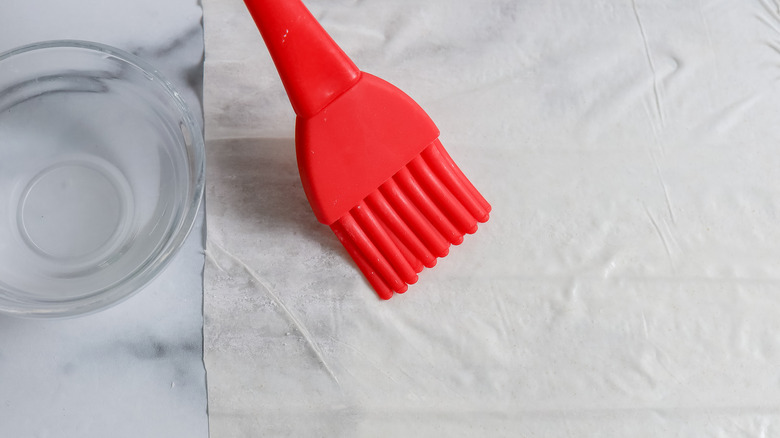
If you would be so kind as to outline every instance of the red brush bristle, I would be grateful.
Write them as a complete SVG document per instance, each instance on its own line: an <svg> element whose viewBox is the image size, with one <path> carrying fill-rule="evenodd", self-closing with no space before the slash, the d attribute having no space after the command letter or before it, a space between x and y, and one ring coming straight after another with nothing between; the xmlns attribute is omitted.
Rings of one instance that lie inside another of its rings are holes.
<svg viewBox="0 0 780 438"><path fill-rule="evenodd" d="M478 222L485 222L489 219L490 206L458 168L437 140L415 159L331 226L337 236L380 297L384 299L392 298L393 292L404 293L417 279L417 274L424 267L434 267L437 258L447 256L450 244L461 244L464 235L476 232Z"/></svg>

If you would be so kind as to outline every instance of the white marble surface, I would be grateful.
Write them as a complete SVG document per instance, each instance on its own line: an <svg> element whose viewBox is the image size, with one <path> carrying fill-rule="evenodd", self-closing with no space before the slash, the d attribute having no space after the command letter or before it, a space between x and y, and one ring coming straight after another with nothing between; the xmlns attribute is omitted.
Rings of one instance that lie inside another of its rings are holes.
<svg viewBox="0 0 780 438"><path fill-rule="evenodd" d="M205 221L202 213L185 245L166 271L144 290L128 300L106 311L75 319L49 321L16 319L0 316L0 437L204 437L208 435L205 374L202 358L202 279ZM201 19L203 11L197 0L170 0L163 2L144 0L125 2L84 0L67 1L41 0L32 2L12 0L3 2L0 17L0 51L38 41L54 39L80 39L101 42L135 53L154 65L178 87L196 115L200 118L203 48Z"/></svg>
<svg viewBox="0 0 780 438"><path fill-rule="evenodd" d="M205 330L212 438L268 436L543 436L547 437L776 436L780 422L780 336L780 210L778 185L780 20L777 3L770 0L560 0L528 2L509 0L307 0L307 4L360 67L398 85L416 99L440 126L445 147L494 206L493 218L404 294L384 303L375 297L328 229L314 221L298 180L293 149L293 115L261 39L239 0L206 0L206 119L209 163Z"/></svg>

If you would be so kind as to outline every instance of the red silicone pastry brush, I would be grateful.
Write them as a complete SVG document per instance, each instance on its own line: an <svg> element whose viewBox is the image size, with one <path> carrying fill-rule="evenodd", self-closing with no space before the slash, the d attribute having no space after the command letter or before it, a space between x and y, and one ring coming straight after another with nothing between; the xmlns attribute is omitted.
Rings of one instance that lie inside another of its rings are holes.
<svg viewBox="0 0 780 438"><path fill-rule="evenodd" d="M434 267L437 258L447 256L451 244L461 244L464 234L476 232L478 222L487 222L491 207L468 180L446 152L438 139L439 131L426 113L402 91L375 76L360 71L324 30L300 0L244 0L266 43L296 114L296 149L299 170L305 192L318 220L331 228L381 298L388 299L395 293L404 293L424 267Z"/></svg>

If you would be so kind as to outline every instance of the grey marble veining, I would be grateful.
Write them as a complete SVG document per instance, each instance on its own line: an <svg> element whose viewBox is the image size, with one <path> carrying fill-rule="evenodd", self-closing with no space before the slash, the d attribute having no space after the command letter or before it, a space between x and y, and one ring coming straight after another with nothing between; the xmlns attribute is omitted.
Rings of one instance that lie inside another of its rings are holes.
<svg viewBox="0 0 780 438"><path fill-rule="evenodd" d="M164 273L138 294L107 310L80 318L60 320L25 320L0 316L0 437L207 437L208 430L205 371L202 359L202 282L205 220L202 210L185 245ZM153 65L177 87L200 122L202 118L202 76L203 54L202 8L196 0L109 2L45 0L4 4L0 16L0 52L21 45L50 39L83 39L112 45L140 56Z"/></svg>

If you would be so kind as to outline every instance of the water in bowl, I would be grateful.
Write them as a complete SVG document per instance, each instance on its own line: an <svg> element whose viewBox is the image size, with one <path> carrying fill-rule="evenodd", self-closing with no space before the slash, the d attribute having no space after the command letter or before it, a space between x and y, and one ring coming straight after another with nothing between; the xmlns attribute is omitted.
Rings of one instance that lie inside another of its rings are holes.
<svg viewBox="0 0 780 438"><path fill-rule="evenodd" d="M169 114L181 110L163 93L143 90L138 81L156 81L154 77L129 68L120 60L104 54L98 66L59 71L9 83L0 92L0 287L6 300L53 302L76 301L101 294L130 279L161 259L161 252L173 250L168 245L171 234L180 232L176 225L188 211L182 191L187 192L192 176L188 171L186 127Z"/></svg>

